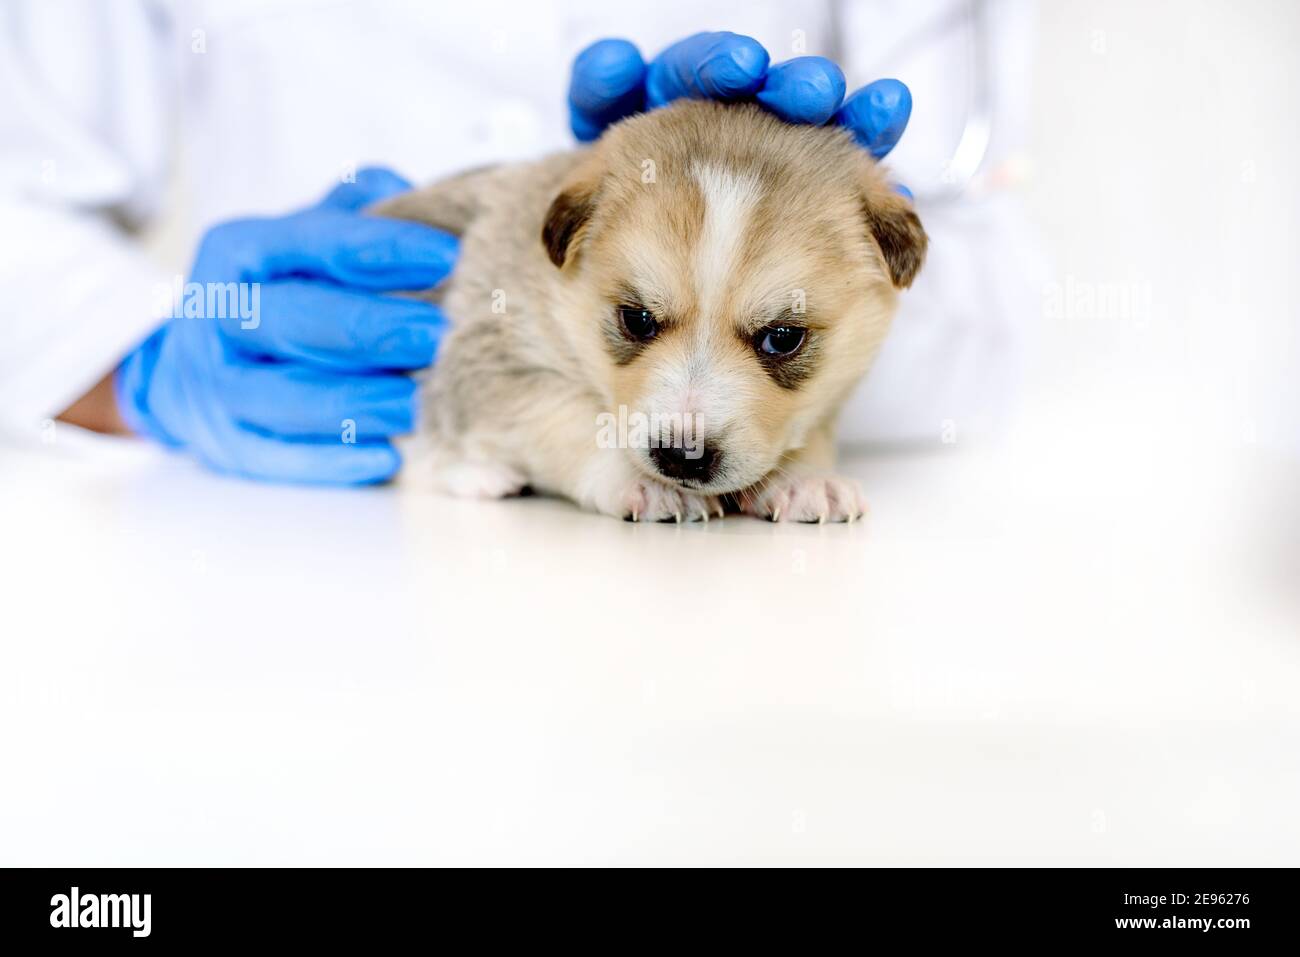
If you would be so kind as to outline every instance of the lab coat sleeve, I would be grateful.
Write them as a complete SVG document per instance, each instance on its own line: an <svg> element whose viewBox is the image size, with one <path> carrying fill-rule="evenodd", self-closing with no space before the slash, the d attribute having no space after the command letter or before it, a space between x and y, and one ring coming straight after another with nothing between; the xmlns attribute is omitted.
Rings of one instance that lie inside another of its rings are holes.
<svg viewBox="0 0 1300 957"><path fill-rule="evenodd" d="M171 281L130 238L125 227L147 222L165 183L169 141L168 22L149 3L127 0L111 3L14 0L0 10L0 159L0 391L0 429L26 434L57 415L107 373L159 320L169 304L163 294Z"/></svg>

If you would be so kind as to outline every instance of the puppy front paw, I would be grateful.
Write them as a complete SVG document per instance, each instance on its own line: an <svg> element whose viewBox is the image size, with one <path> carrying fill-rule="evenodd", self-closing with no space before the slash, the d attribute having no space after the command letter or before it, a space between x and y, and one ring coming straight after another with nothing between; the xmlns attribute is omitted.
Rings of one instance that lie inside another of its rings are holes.
<svg viewBox="0 0 1300 957"><path fill-rule="evenodd" d="M830 475L778 475L741 494L741 508L743 512L775 522L780 521L812 523L851 522L865 515L868 506L856 480Z"/></svg>
<svg viewBox="0 0 1300 957"><path fill-rule="evenodd" d="M703 495L648 479L634 479L623 492L614 511L626 520L633 522L706 522L712 517L721 517L725 514L721 501L715 496Z"/></svg>

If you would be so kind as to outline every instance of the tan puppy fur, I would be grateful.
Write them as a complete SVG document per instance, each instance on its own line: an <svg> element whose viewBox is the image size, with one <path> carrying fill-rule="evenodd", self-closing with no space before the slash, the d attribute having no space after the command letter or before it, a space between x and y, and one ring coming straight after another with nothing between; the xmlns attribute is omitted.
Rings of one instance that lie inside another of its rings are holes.
<svg viewBox="0 0 1300 957"><path fill-rule="evenodd" d="M428 382L423 435L428 457L408 464L407 479L428 480L453 493L498 497L530 486L608 514L635 520L696 520L722 514L725 501L772 520L845 521L861 516L865 506L856 483L833 475L833 428L838 408L872 362L894 313L898 289L910 285L924 257L926 237L909 201L897 194L850 135L840 129L787 125L755 107L685 101L617 124L593 148L554 156L537 163L472 172L386 202L373 212L432 224L462 236L461 256L452 279L427 296L441 302L454 325ZM639 416L653 435L610 448L610 423Z"/></svg>

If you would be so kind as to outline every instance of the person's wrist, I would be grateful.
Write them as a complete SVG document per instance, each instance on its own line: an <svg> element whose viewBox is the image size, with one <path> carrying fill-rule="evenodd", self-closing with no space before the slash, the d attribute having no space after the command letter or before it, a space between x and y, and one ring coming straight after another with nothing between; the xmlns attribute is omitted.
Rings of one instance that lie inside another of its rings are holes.
<svg viewBox="0 0 1300 957"><path fill-rule="evenodd" d="M101 434L123 435L130 431L118 411L113 380L114 372L105 375L57 416L58 420Z"/></svg>

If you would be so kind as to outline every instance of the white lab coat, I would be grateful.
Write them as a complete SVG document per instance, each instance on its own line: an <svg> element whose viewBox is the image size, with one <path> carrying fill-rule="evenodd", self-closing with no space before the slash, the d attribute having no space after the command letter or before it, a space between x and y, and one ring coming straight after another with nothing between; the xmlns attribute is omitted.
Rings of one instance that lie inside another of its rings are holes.
<svg viewBox="0 0 1300 957"><path fill-rule="evenodd" d="M843 63L851 89L881 75L902 78L914 92L913 122L889 164L918 194L931 239L931 259L905 303L869 383L850 405L843 430L848 439L938 439L945 427L995 418L1020 335L1016 253L1023 242L1019 213L1004 197L927 207L922 197L938 180L962 131L969 104L970 38L963 28L964 0L876 0L732 2L697 0L621 3L604 0L475 0L471 3L364 0L14 0L0 7L0 416L0 430L33 434L108 371L158 322L159 289L175 276L147 254L130 231L167 218L187 251L206 228L233 215L277 213L311 202L356 167L383 163L420 182L470 166L534 156L571 145L565 96L571 60L584 45L601 36L628 36L650 57L668 43L702 29L728 29L756 36L778 61L803 52L831 54ZM1014 2L995 5L995 135L985 169L994 167L1021 146L1027 92L1025 10Z"/></svg>

